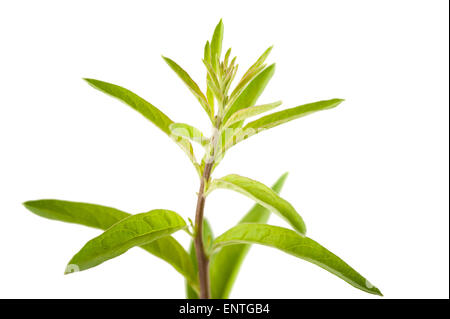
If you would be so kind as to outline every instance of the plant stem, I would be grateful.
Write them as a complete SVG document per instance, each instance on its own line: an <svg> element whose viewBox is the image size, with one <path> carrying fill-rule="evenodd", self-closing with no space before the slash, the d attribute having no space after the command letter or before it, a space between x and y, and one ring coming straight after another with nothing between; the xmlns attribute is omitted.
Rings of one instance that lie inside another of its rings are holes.
<svg viewBox="0 0 450 319"><path fill-rule="evenodd" d="M213 162L209 162L211 163L206 163L202 178L201 178L196 211L195 224L195 230L196 228L194 243L196 254L199 274L200 296L201 299L210 299L209 271L209 259L205 252L203 242L203 217L204 213L205 199L204 195L205 185L208 181L210 177L213 164Z"/></svg>

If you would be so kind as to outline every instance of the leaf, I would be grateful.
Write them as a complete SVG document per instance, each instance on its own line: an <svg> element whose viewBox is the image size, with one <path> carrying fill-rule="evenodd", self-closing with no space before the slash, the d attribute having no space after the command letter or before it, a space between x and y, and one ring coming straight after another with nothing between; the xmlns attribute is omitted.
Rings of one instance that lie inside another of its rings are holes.
<svg viewBox="0 0 450 319"><path fill-rule="evenodd" d="M247 118L255 116L268 111L277 107L283 103L281 101L277 101L272 103L254 106L242 109L234 113L228 120L223 127L227 127L236 122L247 119Z"/></svg>
<svg viewBox="0 0 450 319"><path fill-rule="evenodd" d="M230 189L240 193L252 199L261 205L274 212L289 223L297 231L302 234L306 234L306 227L301 217L289 202L288 202L279 196L272 189L257 181L241 176L235 174L231 174L221 178L213 180L207 192L207 194L217 188L221 188Z"/></svg>
<svg viewBox="0 0 450 319"><path fill-rule="evenodd" d="M215 249L228 245L245 243L249 244L254 243L276 248L294 256L313 263L337 276L353 286L366 292L382 296L381 292L367 280L341 259L325 248L310 238L301 235L291 230L285 228L263 224L241 224L234 227L215 239L214 244Z"/></svg>
<svg viewBox="0 0 450 319"><path fill-rule="evenodd" d="M199 87L186 71L181 68L178 64L169 58L162 56L165 61L180 78L194 95L200 103L211 120L213 115L210 113L210 108L208 104L207 100L205 96L202 92Z"/></svg>
<svg viewBox="0 0 450 319"><path fill-rule="evenodd" d="M214 96L213 92L209 86L208 83L211 80L209 75L208 74L206 78L207 80L207 84L206 95L207 100L210 107L210 114L215 114L214 105ZM204 61L206 61L209 65L211 62L211 50L209 41L207 41L205 45L204 52Z"/></svg>
<svg viewBox="0 0 450 319"><path fill-rule="evenodd" d="M42 200L28 201L23 204L27 209L39 216L49 219L78 224L99 229L105 230L124 218L132 215L114 208L99 205L68 201L48 199ZM171 236L167 236L141 246L144 250L167 262L171 265L190 282L195 285L197 276L187 252L179 242Z"/></svg>
<svg viewBox="0 0 450 319"><path fill-rule="evenodd" d="M110 227L102 234L87 242L84 246L70 261L66 269L66 274L72 272L85 270L96 266L108 260L118 256L124 253L132 247L144 245L162 237L167 236L186 227L185 221L176 213L168 210L157 209L149 212L129 216L121 220Z"/></svg>
<svg viewBox="0 0 450 319"><path fill-rule="evenodd" d="M209 142L208 138L204 136L202 132L196 128L188 124L182 123L175 123L170 125L170 127L172 134L178 137L182 137L187 138L200 144L205 147Z"/></svg>
<svg viewBox="0 0 450 319"><path fill-rule="evenodd" d="M212 255L210 263L211 295L213 299L226 299L228 298L241 266L251 246L250 244L241 244L239 245L230 245L223 247L216 253ZM271 212L266 208L256 203L252 208L241 220L238 224L247 223L266 223L268 220ZM287 172L280 177L272 187L272 188L277 194L280 192L287 177Z"/></svg>
<svg viewBox="0 0 450 319"><path fill-rule="evenodd" d="M225 56L223 61L224 67L224 69L227 69L228 67L228 61L231 54L231 48L230 48L226 51Z"/></svg>
<svg viewBox="0 0 450 319"><path fill-rule="evenodd" d="M284 110L267 115L249 123L240 130L235 131L235 134L227 139L223 148L223 152L224 152L236 144L262 131L285 123L298 118L323 110L334 108L344 101L343 99L331 99L307 104Z"/></svg>
<svg viewBox="0 0 450 319"><path fill-rule="evenodd" d="M211 226L205 217L203 220L203 228L202 226L203 234L203 240L206 253L208 254L211 252L214 239L214 237ZM190 257L196 273L198 272L198 267L196 254L194 244L192 240L191 241L189 252ZM197 292L191 285L189 282L186 282L186 295L187 299L199 299L199 296Z"/></svg>
<svg viewBox="0 0 450 319"><path fill-rule="evenodd" d="M98 80L85 78L84 80L90 84L93 87L109 95L118 99L131 107L140 113L167 134L170 135L170 131L169 126L173 121L157 108L151 104L134 93L120 86Z"/></svg>
<svg viewBox="0 0 450 319"><path fill-rule="evenodd" d="M211 64L216 72L218 71L218 64L220 59L222 47L223 35L224 31L224 27L223 23L221 19L215 28L212 38L211 43Z"/></svg>
<svg viewBox="0 0 450 319"><path fill-rule="evenodd" d="M242 91L232 104L229 106L223 119L226 123L230 116L234 114L238 110L253 106L257 100L264 90L269 81L273 75L275 71L275 64L273 64L268 67L259 73Z"/></svg>
<svg viewBox="0 0 450 319"><path fill-rule="evenodd" d="M157 108L134 93L120 86L106 82L93 79L83 79L93 87L113 97L114 97L128 105L140 113L168 135L171 136L170 125L174 122ZM192 145L186 139L177 139L175 141L180 148L184 151L191 161L198 172L200 171L193 151Z"/></svg>
<svg viewBox="0 0 450 319"><path fill-rule="evenodd" d="M270 53L273 47L274 46L272 46L267 49L264 52L250 68L244 74L234 90L233 91L231 95L232 96L236 95L252 78L262 70L264 62Z"/></svg>
<svg viewBox="0 0 450 319"><path fill-rule="evenodd" d="M207 70L207 79L208 85L218 98L221 98L221 94L220 85L216 72L213 69L212 65L208 62L206 60L202 60L202 61L205 66Z"/></svg>
<svg viewBox="0 0 450 319"><path fill-rule="evenodd" d="M264 129L268 129L279 125L298 118L311 114L318 111L325 110L333 108L337 106L345 100L342 99L330 99L332 100L318 101L320 102L311 103L284 110L267 115L261 118L247 124L243 129L251 129L259 131Z"/></svg>
<svg viewBox="0 0 450 319"><path fill-rule="evenodd" d="M211 49L209 41L207 41L204 48L204 60L209 63L211 59Z"/></svg>

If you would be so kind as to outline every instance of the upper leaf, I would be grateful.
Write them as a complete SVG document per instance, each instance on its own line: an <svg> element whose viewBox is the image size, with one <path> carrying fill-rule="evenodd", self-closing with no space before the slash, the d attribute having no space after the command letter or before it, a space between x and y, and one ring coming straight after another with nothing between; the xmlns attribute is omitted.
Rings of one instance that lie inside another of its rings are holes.
<svg viewBox="0 0 450 319"><path fill-rule="evenodd" d="M174 122L172 120L157 108L145 100L134 93L120 86L106 82L92 79L84 79L93 87L103 92L116 98L130 106L144 116L168 135L171 135L170 125ZM200 171L194 154L192 146L189 141L183 138L174 140L180 148L184 151L191 161L198 172Z"/></svg>
<svg viewBox="0 0 450 319"><path fill-rule="evenodd" d="M171 124L170 128L173 135L187 138L200 144L205 147L208 144L209 140L200 130L188 124L182 123L173 123L175 124Z"/></svg>
<svg viewBox="0 0 450 319"><path fill-rule="evenodd" d="M186 224L182 217L172 211L159 209L144 213L133 215L121 220L109 228L102 234L86 243L84 247L71 259L66 269L66 273L85 270L93 267L122 254L132 247L139 246L149 243L157 239L171 234L186 227Z"/></svg>
<svg viewBox="0 0 450 319"><path fill-rule="evenodd" d="M93 79L84 78L91 86L101 91L114 97L127 104L140 113L148 119L154 124L167 134L170 135L169 125L174 122L157 108L150 103L145 100L134 93L120 86L106 82Z"/></svg>
<svg viewBox="0 0 450 319"><path fill-rule="evenodd" d="M163 58L166 62L172 69L182 80L198 100L210 118L212 118L211 111L207 101L207 99L194 80L190 77L188 73L184 70L175 62L169 58L163 56Z"/></svg>
<svg viewBox="0 0 450 319"><path fill-rule="evenodd" d="M273 47L272 46L265 50L265 51L257 60L245 73L242 77L238 84L236 86L231 95L232 97L239 93L242 89L250 80L264 68L264 62L270 53Z"/></svg>
<svg viewBox="0 0 450 319"><path fill-rule="evenodd" d="M320 102L311 103L284 110L267 115L260 118L247 124L244 128L250 130L252 129L258 131L271 128L295 119L311 114L318 111L325 110L333 108L337 106L345 100L341 99L330 99L332 100L318 101Z"/></svg>
<svg viewBox="0 0 450 319"><path fill-rule="evenodd" d="M382 296L381 292L366 279L341 259L325 248L313 240L288 229L280 227L262 224L241 224L234 227L215 239L214 246L216 249L222 246L234 244L251 243L265 245L279 249L287 253L315 264L337 276L357 288L369 293Z"/></svg>
<svg viewBox="0 0 450 319"><path fill-rule="evenodd" d="M251 198L258 203L263 206L274 212L289 223L294 229L303 234L306 234L306 227L303 220L291 204L279 196L272 189L257 181L244 177L235 174L231 174L221 178L213 180L213 181L209 187L208 192L209 193L216 188L224 188L234 190Z"/></svg>
<svg viewBox="0 0 450 319"><path fill-rule="evenodd" d="M277 107L282 104L281 100L276 102L261 105L253 106L242 109L236 112L231 116L230 116L228 120L224 125L224 127L228 127L233 124L239 121L247 119L247 118L255 116L273 109Z"/></svg>
<svg viewBox="0 0 450 319"><path fill-rule="evenodd" d="M207 82L206 96L208 103L210 107L210 114L215 114L214 103L214 94L210 87L210 85L208 84L211 80L209 73L206 78ZM203 60L206 62L205 65L211 63L211 49L209 41L207 41L205 45L204 52L204 56Z"/></svg>
<svg viewBox="0 0 450 319"><path fill-rule="evenodd" d="M74 223L105 230L124 218L132 215L114 208L99 205L68 201L47 199L49 200L38 200L25 202L24 205L30 211L42 217L65 222ZM197 277L188 254L184 248L177 240L170 236L166 236L158 239L150 243L140 246L146 251L167 262L171 265L191 283L191 285L196 286Z"/></svg>
<svg viewBox="0 0 450 319"><path fill-rule="evenodd" d="M228 298L241 266L251 246L250 244L242 244L240 245L230 245L223 247L211 257L210 266L211 290L211 295L213 299L226 299ZM265 223L268 221L270 214L270 210L256 203L247 214L240 220L239 224L244 223ZM280 192L287 177L287 172L280 177L272 187L272 188L277 194Z"/></svg>
<svg viewBox="0 0 450 319"><path fill-rule="evenodd" d="M211 42L207 41L204 48L204 58L203 58L206 62L210 63L211 59L211 50L210 43Z"/></svg>
<svg viewBox="0 0 450 319"><path fill-rule="evenodd" d="M221 153L216 154L219 158L223 156L222 152L225 152L234 145L262 131L285 123L290 121L313 113L318 111L330 109L335 107L345 100L341 99L331 99L303 105L273 113L262 117L247 124L241 129L236 129L233 134L229 134L222 148Z"/></svg>
<svg viewBox="0 0 450 319"><path fill-rule="evenodd" d="M211 42L211 64L216 72L218 71L218 64L220 59L222 48L223 35L224 31L224 26L221 18L214 31Z"/></svg>
<svg viewBox="0 0 450 319"><path fill-rule="evenodd" d="M239 110L245 108L255 105L257 100L264 90L269 81L273 75L275 71L275 64L272 64L258 74L242 91L230 106L229 106L223 119L223 122L227 122L228 118L234 113Z"/></svg>

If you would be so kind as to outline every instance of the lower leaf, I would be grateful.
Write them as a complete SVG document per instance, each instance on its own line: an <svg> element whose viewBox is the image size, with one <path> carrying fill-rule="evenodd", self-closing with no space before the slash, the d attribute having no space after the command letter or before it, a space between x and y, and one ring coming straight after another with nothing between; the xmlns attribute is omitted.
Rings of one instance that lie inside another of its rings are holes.
<svg viewBox="0 0 450 319"><path fill-rule="evenodd" d="M247 254L250 249L251 245L247 244L240 244L238 245L230 245L222 248L211 257L210 266L211 290L211 296L215 299L227 299L231 291L241 266ZM270 216L270 210L256 203L252 208L241 220L239 223L266 223ZM287 177L287 172L280 177L272 187L273 190L278 194L281 190Z"/></svg>
<svg viewBox="0 0 450 319"><path fill-rule="evenodd" d="M223 246L235 244L247 244L251 243L265 245L279 249L287 253L315 264L324 269L337 276L353 286L366 292L382 296L380 290L374 286L366 279L341 259L315 241L296 232L285 228L263 224L241 224L234 227L215 239L213 248L217 249Z"/></svg>
<svg viewBox="0 0 450 319"><path fill-rule="evenodd" d="M109 228L102 234L89 241L85 245L70 261L66 269L66 274L76 271L82 271L96 266L106 261L122 254L133 247L147 244L159 238L167 236L181 229L186 228L186 224L182 217L172 211L159 209L144 213L132 215L120 221Z"/></svg>
<svg viewBox="0 0 450 319"><path fill-rule="evenodd" d="M105 230L121 220L132 215L117 209L100 205L69 201L49 199L26 201L23 205L30 211L42 217L65 222L73 223ZM196 286L197 276L188 254L182 245L174 238L170 236L166 236L158 239L152 242L141 246L141 248L170 264L193 285Z"/></svg>

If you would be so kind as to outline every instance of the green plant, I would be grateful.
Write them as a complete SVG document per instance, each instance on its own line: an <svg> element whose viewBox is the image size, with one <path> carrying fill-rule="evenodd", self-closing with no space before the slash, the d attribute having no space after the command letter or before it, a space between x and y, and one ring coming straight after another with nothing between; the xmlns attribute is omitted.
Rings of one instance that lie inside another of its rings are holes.
<svg viewBox="0 0 450 319"><path fill-rule="evenodd" d="M181 216L170 210L158 209L143 213L132 215L113 208L90 204L57 200L41 200L24 202L25 207L35 214L51 219L80 224L105 230L102 234L87 242L68 264L66 273L88 269L124 253L130 248L138 246L171 264L186 280L187 298L228 298L241 264L252 244L259 244L277 248L285 252L313 263L336 275L355 287L369 293L381 295L380 291L341 259L313 240L305 236L306 230L303 220L291 204L278 195L288 174L282 175L272 188L249 178L233 174L212 180L211 175L227 151L233 146L243 140L262 131L317 111L333 108L341 103L343 99L334 99L302 105L266 115L247 123L247 119L273 109L282 103L278 102L254 106L274 73L275 64L266 66L265 61L271 50L267 49L245 73L230 93L230 88L238 68L235 58L231 59L231 48L227 51L221 61L223 25L221 20L214 31L211 42L206 42L203 61L206 68L206 90L205 94L186 72L170 58L162 57L188 87L203 108L212 124L213 132L211 137L207 137L192 125L174 122L157 108L137 95L122 87L95 79L85 79L91 86L124 102L143 115L170 137L187 154L199 176L200 180L195 218L195 224L186 222ZM233 190L252 198L256 203L237 225L214 239L210 226L204 217L204 208L206 197L218 187ZM170 234L183 229L193 238L189 253ZM290 225L293 230L266 224L272 211L276 213ZM191 142L196 142L204 147L205 152L201 161L197 162Z"/></svg>

